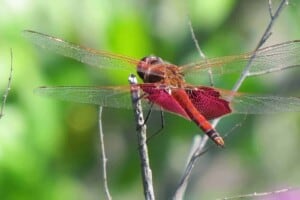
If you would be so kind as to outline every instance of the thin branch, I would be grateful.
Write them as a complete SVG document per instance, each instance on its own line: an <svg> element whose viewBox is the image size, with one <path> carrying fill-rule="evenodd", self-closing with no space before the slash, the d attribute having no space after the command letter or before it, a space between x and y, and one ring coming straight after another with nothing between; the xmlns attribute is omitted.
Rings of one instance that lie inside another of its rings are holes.
<svg viewBox="0 0 300 200"><path fill-rule="evenodd" d="M184 182L188 182L192 170L198 160L200 153L201 155L207 143L208 139L209 138L205 135L204 135L201 142L200 142L199 146L195 151L189 162L181 179L180 183L176 189L175 194L173 197L174 200L180 200L184 197L183 196L186 187L186 183L182 184ZM270 8L272 6L272 2L269 0L269 11L271 16L270 21L266 29L256 47L254 51L255 51L262 47L262 46L271 35L271 29L274 24L274 23L283 9L285 4L289 4L287 0L282 0L276 11L273 16L272 12ZM255 53L254 53L249 60L242 73L240 77L235 84L232 89L232 91L237 91L240 87L244 80L248 77L250 68L252 63L255 58ZM212 122L213 127L217 126L220 120L220 117ZM176 198L180 196L178 195L177 197L178 190L181 193L183 193L180 197L182 197L180 198Z"/></svg>
<svg viewBox="0 0 300 200"><path fill-rule="evenodd" d="M183 199L188 182L187 179L188 181L191 171L192 170L186 170L185 172L190 174L185 174L184 177L179 184L178 191L177 189L173 197L173 200L182 199ZM190 168L192 167L188 165L190 164L194 164L195 163L188 162L189 161L191 160L193 156L193 152L197 151L196 150L200 145L202 139L200 135L195 135L192 146L190 150L190 155L188 157L187 161L187 163L186 168Z"/></svg>
<svg viewBox="0 0 300 200"><path fill-rule="evenodd" d="M273 8L272 4L272 0L268 0L268 6L269 10L270 18L273 18L274 14L273 16L273 10L272 6Z"/></svg>
<svg viewBox="0 0 300 200"><path fill-rule="evenodd" d="M207 152L214 144L205 148L204 147L204 146L207 141L202 142L204 137L201 138L199 135L196 135L193 140L193 144L188 157L187 162L186 169L184 173L183 177L180 182L178 188L175 192L174 197L173 195L173 200L179 200L183 199L185 191L191 175L193 167L197 164L198 158ZM224 136L225 139L231 132L232 132L239 127L241 127L243 121L245 121L246 117L245 115L245 117L242 122L241 122L237 124L228 131Z"/></svg>
<svg viewBox="0 0 300 200"><path fill-rule="evenodd" d="M193 41L199 54L200 58L202 58L206 63L207 61L207 59L204 53L201 49L199 45L198 41L195 35L191 20L189 18L188 21L189 27L192 37ZM213 76L211 68L209 66L208 72L210 84L212 87L214 84Z"/></svg>
<svg viewBox="0 0 300 200"><path fill-rule="evenodd" d="M102 122L102 115L103 107L100 106L99 109L99 128L100 144L101 148L102 164L103 164L102 167L103 180L103 184L105 195L105 197L107 200L111 200L112 198L110 194L108 185L107 176L106 165L107 167L107 159L105 151L104 138Z"/></svg>
<svg viewBox="0 0 300 200"><path fill-rule="evenodd" d="M300 197L300 193L299 188L285 188L287 189L283 189L267 192L256 193L256 192L251 194L239 195L231 197L227 197L218 199L219 200L224 200L241 199L247 199L251 198L251 199L255 197L264 197L264 199L268 197L274 197L271 199L299 199ZM292 196L288 194L286 197L287 198L281 198L277 196L279 195L283 196L289 192L295 192L296 190L296 194L295 195L291 197Z"/></svg>
<svg viewBox="0 0 300 200"><path fill-rule="evenodd" d="M271 35L271 29L282 10L283 10L284 6L288 4L288 1L286 0L282 0L275 13L270 19L270 21L266 29L256 47L253 54L249 60L249 61L245 67L240 77L234 86L232 90L233 91L237 91L240 87L243 82L247 77L252 63L256 56L255 51L256 51L263 46L263 45Z"/></svg>
<svg viewBox="0 0 300 200"><path fill-rule="evenodd" d="M11 64L9 77L6 89L3 95L1 108L0 111L0 120L4 115L4 109L7 99L9 93L11 89L12 78L13 68L13 54L12 49L10 49L11 59Z"/></svg>
<svg viewBox="0 0 300 200"><path fill-rule="evenodd" d="M131 74L128 79L131 86L131 91L132 103L135 117L137 124L137 135L138 143L139 149L138 147L140 157L141 165L141 169L143 185L145 199L148 200L153 200L155 199L153 186L152 177L152 171L150 167L148 152L147 145L146 126L144 122L144 120L140 98L140 88L136 85L137 81L136 77L132 74Z"/></svg>

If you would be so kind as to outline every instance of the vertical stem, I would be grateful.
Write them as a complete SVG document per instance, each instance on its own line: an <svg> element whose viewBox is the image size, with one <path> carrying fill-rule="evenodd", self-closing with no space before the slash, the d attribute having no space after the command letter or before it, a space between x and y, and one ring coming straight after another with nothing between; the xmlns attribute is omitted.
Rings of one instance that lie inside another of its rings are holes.
<svg viewBox="0 0 300 200"><path fill-rule="evenodd" d="M6 89L3 95L2 103L0 111L0 120L3 117L4 113L4 109L8 95L11 88L12 77L13 67L13 54L12 49L10 49L11 59L11 64L9 77Z"/></svg>
<svg viewBox="0 0 300 200"><path fill-rule="evenodd" d="M192 37L193 40L200 57L201 58L207 63L207 59L204 53L201 49L199 45L198 41L195 35L194 30L192 26L192 24L190 20L188 21L190 30ZM209 67L208 72L209 79L210 83L210 86L213 86L214 85L214 81L212 72L211 67Z"/></svg>
<svg viewBox="0 0 300 200"><path fill-rule="evenodd" d="M152 172L150 166L148 152L147 145L146 140L147 142L146 129L146 125L144 124L144 120L140 98L140 89L138 85L137 86L137 81L136 77L132 74L131 74L128 79L131 86L131 92L132 104L134 109L134 113L137 124L137 136L139 149L138 147L141 165L141 171L143 184L144 194L146 200L153 200L155 199L153 186L152 177Z"/></svg>
<svg viewBox="0 0 300 200"><path fill-rule="evenodd" d="M99 109L99 128L100 144L101 148L102 162L103 166L102 164L103 183L104 190L106 199L109 200L113 199L112 198L110 194L108 184L107 177L107 173L106 169L107 159L105 151L104 141L104 137L102 125L102 113L103 107L100 106Z"/></svg>

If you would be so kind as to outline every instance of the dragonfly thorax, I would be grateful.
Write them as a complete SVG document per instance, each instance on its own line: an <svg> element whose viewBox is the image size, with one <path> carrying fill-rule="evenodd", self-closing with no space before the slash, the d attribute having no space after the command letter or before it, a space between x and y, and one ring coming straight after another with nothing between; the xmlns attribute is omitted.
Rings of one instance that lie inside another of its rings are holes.
<svg viewBox="0 0 300 200"><path fill-rule="evenodd" d="M137 72L140 78L146 83L158 83L165 84L176 87L182 87L185 83L182 73L180 73L179 68L175 65L164 62L160 57L152 56L148 56L143 58L142 58L138 65L137 66Z"/></svg>

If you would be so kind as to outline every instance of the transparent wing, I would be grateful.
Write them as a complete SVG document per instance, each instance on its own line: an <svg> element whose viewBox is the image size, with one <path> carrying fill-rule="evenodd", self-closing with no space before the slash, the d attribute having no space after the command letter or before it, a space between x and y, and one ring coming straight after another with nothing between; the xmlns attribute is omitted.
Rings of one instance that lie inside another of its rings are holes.
<svg viewBox="0 0 300 200"><path fill-rule="evenodd" d="M255 57L253 61L248 75L258 75L282 70L288 68L295 67L300 65L300 40L296 40L294 41L290 41L260 49L256 51L255 53ZM186 74L190 73L195 72L195 70L206 72L208 72L208 69L211 67L213 74L220 74L238 72L238 73L242 72L244 68L248 61L254 53L253 51L249 53L241 54L242 55L231 56L216 58L209 59L196 63L189 64L181 67L181 71Z"/></svg>
<svg viewBox="0 0 300 200"><path fill-rule="evenodd" d="M300 112L300 98L298 97L293 97L273 96L261 95L242 93L234 93L229 91L219 90L218 90L223 98L228 100L232 98L230 105L234 113L257 114L269 114L281 112Z"/></svg>
<svg viewBox="0 0 300 200"><path fill-rule="evenodd" d="M106 107L121 108L132 109L132 106L129 86L97 87L75 87L71 86L69 87L64 86L60 87L41 87L36 89L35 92L40 95L51 97L62 100L83 103L100 105ZM259 95L243 93L239 93L213 88L209 88L216 92L205 93L206 96L213 95L210 97L217 97L219 92L221 98L227 101L231 98L230 105L233 113L256 114L266 114L282 112L300 112L300 98L296 97L287 97L275 96ZM164 89L149 84L149 88L153 94L157 94L160 95ZM149 106L149 101L145 97L143 107L148 108ZM205 87L200 87L193 89L190 87L185 90L195 90L197 93L199 89L203 89ZM143 89L147 88L147 84L140 84ZM193 99L193 101L204 101L200 99ZM157 107L153 107L155 110L160 109L158 105ZM169 101L173 99L163 97ZM195 98L200 97L197 94ZM205 104L209 106L213 104ZM172 90L178 89L177 87Z"/></svg>
<svg viewBox="0 0 300 200"><path fill-rule="evenodd" d="M41 87L37 88L34 92L39 95L56 98L57 99L67 101L75 102L79 103L94 104L106 107L120 108L124 108L131 109L132 107L130 92L130 87L121 86L107 87L93 87L77 86L79 87L71 86L60 86L56 87Z"/></svg>
<svg viewBox="0 0 300 200"><path fill-rule="evenodd" d="M99 51L70 43L62 40L62 39L57 38L44 34L29 30L23 31L23 36L38 46L49 50L67 57L69 57L92 66L95 66L101 68L105 68L122 69L134 71L136 66L139 62L139 61L128 57L107 52L103 51Z"/></svg>
<svg viewBox="0 0 300 200"><path fill-rule="evenodd" d="M24 38L25 37L35 44L41 47L62 55L68 57L72 58L89 65L101 68L118 69L122 69L134 71L136 66L140 61L132 58L103 51L99 51L70 43L58 38L53 37L48 35L29 30L23 31ZM300 40L295 40L263 48L255 52L256 56L252 63L250 71L250 75L257 75L281 70L292 67L299 66L300 64ZM191 73L196 71L207 72L210 67L212 70L213 74L219 74L237 72L241 72L250 58L253 54L253 52L239 55L208 59L197 63L193 63L180 67L181 71L186 74Z"/></svg>
<svg viewBox="0 0 300 200"><path fill-rule="evenodd" d="M106 107L121 108L132 109L131 95L129 86L97 87L85 87L79 86L80 87L69 86L71 87L64 86L59 87L41 87L36 89L35 92L39 95L45 96L67 101L71 101L81 103L94 104ZM142 106L144 110L149 109L160 110L164 109L169 112L179 115L189 120L188 116L178 102L166 91L166 86L162 85L148 84L136 84L140 88L141 94L141 100L143 101ZM155 106L151 106L153 102Z"/></svg>

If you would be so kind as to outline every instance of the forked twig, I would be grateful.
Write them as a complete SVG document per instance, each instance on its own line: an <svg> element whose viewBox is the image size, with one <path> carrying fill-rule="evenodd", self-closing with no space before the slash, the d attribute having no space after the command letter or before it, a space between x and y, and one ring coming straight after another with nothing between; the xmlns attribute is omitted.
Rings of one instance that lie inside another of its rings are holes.
<svg viewBox="0 0 300 200"><path fill-rule="evenodd" d="M139 155L140 157L141 167L142 179L143 183L144 195L146 200L154 200L155 198L152 179L152 171L150 167L148 152L147 145L146 126L144 122L144 120L140 98L140 88L136 85L137 81L136 77L132 74L131 74L128 79L131 86L131 95L133 108L135 117L137 124L137 134Z"/></svg>
<svg viewBox="0 0 300 200"><path fill-rule="evenodd" d="M9 93L11 88L12 79L13 65L13 54L12 49L10 49L11 59L11 64L9 77L6 89L3 95L1 108L0 111L0 120L4 115L4 109L7 99Z"/></svg>
<svg viewBox="0 0 300 200"><path fill-rule="evenodd" d="M188 162L187 167L180 181L180 183L176 189L173 198L173 200L179 200L183 199L187 183L188 183L191 173L191 172L197 161L199 157L199 154L204 151L203 150L206 145L208 138L205 134L199 144L198 148L196 148L192 155L193 155ZM270 15L270 21L266 29L256 47L254 50L254 52L263 46L263 45L266 41L271 35L271 29L279 15L283 9L285 4L287 5L288 4L288 0L282 0L274 14L273 15L272 6L272 1L268 0L268 4ZM249 70L253 61L254 60L256 55L254 53L249 60L243 71L241 75L235 84L232 89L234 92L238 90L243 82L249 75ZM217 125L220 120L220 117L212 122L213 128Z"/></svg>
<svg viewBox="0 0 300 200"><path fill-rule="evenodd" d="M112 198L110 194L108 185L107 176L106 165L107 167L107 159L105 151L104 141L104 137L102 123L102 115L103 107L100 106L99 109L99 120L98 118L99 126L99 132L100 144L102 160L102 167L103 181L103 185L105 194L105 198L108 200L111 200Z"/></svg>
<svg viewBox="0 0 300 200"><path fill-rule="evenodd" d="M288 0L282 0L276 11L273 16L272 9L269 9L270 15L271 16L270 21L266 29L256 47L253 54L249 60L242 73L240 77L234 86L232 90L233 91L237 91L240 87L243 82L248 76L251 65L256 56L255 51L256 51L264 45L264 44L271 35L272 34L271 29L273 26L281 11L283 10L284 6L284 5L288 5ZM270 0L268 2L269 8L272 7L272 1Z"/></svg>

